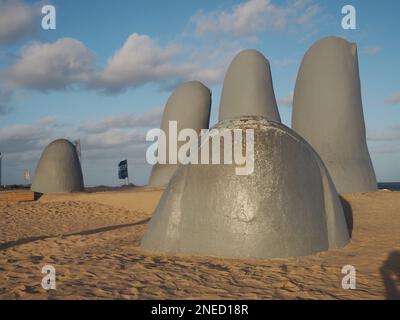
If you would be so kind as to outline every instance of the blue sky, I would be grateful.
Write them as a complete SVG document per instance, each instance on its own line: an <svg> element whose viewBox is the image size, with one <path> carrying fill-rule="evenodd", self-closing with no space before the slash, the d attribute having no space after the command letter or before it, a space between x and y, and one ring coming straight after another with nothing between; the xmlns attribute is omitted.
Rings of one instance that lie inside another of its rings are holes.
<svg viewBox="0 0 400 320"><path fill-rule="evenodd" d="M400 181L400 44L398 40L400 3L396 0L374 1L251 0L247 1L126 1L86 0L79 3L72 1L30 1L0 0L0 150L3 154L3 184L23 183L23 170L28 169L33 173L41 152L47 143L57 138L81 139L84 174L86 185L119 185L115 164L128 157L131 181L138 184L146 184L151 167L144 160L146 145L142 138L148 129L159 125L163 106L174 87L183 81L197 79L212 89L213 100L211 124L215 123L224 72L235 54L244 48L254 48L260 51L270 60L275 91L283 123L290 126L291 109L290 101L302 56L313 43L324 36L337 35L357 43L358 47L362 93L369 149L379 181ZM41 30L41 6L51 4L56 7L57 30ZM347 4L354 5L357 15L357 30L344 30L341 26L341 8Z"/></svg>

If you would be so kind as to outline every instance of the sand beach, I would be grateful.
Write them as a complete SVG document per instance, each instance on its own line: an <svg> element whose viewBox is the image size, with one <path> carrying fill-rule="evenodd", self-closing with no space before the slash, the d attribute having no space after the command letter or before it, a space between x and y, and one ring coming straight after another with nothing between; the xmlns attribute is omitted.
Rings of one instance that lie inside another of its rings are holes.
<svg viewBox="0 0 400 320"><path fill-rule="evenodd" d="M247 260L177 255L173 256L141 251L140 245L146 226L163 192L162 188L129 188L122 190L84 192L80 193L44 195L34 202L0 202L0 299L400 299L400 192L382 191L367 193L350 193L341 195L351 233L351 241L345 248L303 257L285 259ZM41 268L48 263L56 268L56 290L44 290L41 285L42 277ZM356 267L356 290L346 290L342 288L342 268L345 264Z"/></svg>

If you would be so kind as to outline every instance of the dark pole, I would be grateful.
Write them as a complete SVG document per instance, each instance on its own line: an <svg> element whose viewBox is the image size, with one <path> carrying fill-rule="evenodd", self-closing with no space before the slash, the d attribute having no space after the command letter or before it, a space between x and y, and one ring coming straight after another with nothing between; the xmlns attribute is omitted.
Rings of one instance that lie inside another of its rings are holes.
<svg viewBox="0 0 400 320"><path fill-rule="evenodd" d="M0 151L0 188L2 185L2 155Z"/></svg>

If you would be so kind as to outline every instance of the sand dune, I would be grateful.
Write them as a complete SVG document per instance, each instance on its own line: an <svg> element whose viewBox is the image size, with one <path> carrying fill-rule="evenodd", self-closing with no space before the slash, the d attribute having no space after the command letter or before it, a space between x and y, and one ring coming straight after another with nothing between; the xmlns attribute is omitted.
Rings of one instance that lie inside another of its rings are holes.
<svg viewBox="0 0 400 320"><path fill-rule="evenodd" d="M136 190L44 196L36 202L0 204L0 299L218 299L371 299L400 298L400 192L380 192L343 195L343 200L347 208L349 224L353 226L351 243L344 248L306 257L286 259L258 260L234 260L209 257L167 256L141 251L139 245L149 218L162 193L160 189L147 190L143 188ZM57 289L47 291L41 288L41 267L46 264L52 264L57 270ZM353 265L357 271L357 289L344 291L341 286L342 277L341 268L345 265Z"/></svg>

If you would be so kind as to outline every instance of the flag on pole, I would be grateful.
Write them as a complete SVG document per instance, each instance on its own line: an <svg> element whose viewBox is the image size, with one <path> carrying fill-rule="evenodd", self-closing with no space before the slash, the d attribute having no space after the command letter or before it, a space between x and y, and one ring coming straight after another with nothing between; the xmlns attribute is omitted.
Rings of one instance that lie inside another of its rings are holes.
<svg viewBox="0 0 400 320"><path fill-rule="evenodd" d="M122 160L118 165L118 175L119 179L124 179L128 178L128 165L127 160Z"/></svg>
<svg viewBox="0 0 400 320"><path fill-rule="evenodd" d="M24 180L26 184L29 184L30 180L30 173L28 169L24 170Z"/></svg>

